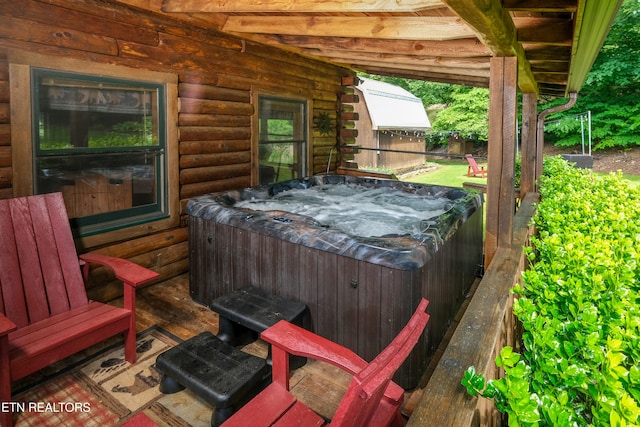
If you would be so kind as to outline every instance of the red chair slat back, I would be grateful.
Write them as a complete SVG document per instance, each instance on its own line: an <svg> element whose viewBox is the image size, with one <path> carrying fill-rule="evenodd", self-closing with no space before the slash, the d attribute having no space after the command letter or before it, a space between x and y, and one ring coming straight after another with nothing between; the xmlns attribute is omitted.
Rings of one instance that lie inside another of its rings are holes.
<svg viewBox="0 0 640 427"><path fill-rule="evenodd" d="M0 259L0 308L4 314L20 327L88 303L88 301L69 222L61 193L48 194L4 200L0 200L0 251L3 255Z"/></svg>

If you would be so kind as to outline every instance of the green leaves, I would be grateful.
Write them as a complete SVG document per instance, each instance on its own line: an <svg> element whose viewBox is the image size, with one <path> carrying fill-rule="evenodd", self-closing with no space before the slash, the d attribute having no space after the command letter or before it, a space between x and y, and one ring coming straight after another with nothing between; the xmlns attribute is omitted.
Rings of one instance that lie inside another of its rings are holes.
<svg viewBox="0 0 640 427"><path fill-rule="evenodd" d="M527 249L526 256L532 265L523 273L522 284L513 289L517 296L513 309L523 328L522 340L523 350L520 356L507 346L496 360L496 366L504 368L505 378L487 381L482 395L494 399L497 409L508 414L510 425L573 426L608 425L630 426L640 424L640 265L640 192L626 185L620 175L598 176L588 171L573 168L558 157L545 160L544 175L541 180L541 199L535 220L539 235L532 239L533 249ZM476 380L476 389L481 389L481 380ZM490 385L496 392L486 392Z"/></svg>
<svg viewBox="0 0 640 427"><path fill-rule="evenodd" d="M483 375L476 373L474 366L470 366L466 371L461 381L461 383L467 390L470 395L474 396L483 394L485 387L485 379Z"/></svg>
<svg viewBox="0 0 640 427"><path fill-rule="evenodd" d="M638 13L640 6L639 0L625 0L604 44L588 76L575 107L569 111L554 115L546 130L551 134L547 139L561 146L571 146L582 143L581 133L587 125L574 115L576 111L581 112L592 111L592 133L594 149L604 149L612 147L628 147L640 144L640 104L637 99L640 94L640 69L637 65L637 59L640 52L640 27L638 23ZM545 109L564 100L559 100L543 106Z"/></svg>
<svg viewBox="0 0 640 427"><path fill-rule="evenodd" d="M452 99L447 108L439 112L432 124L434 131L448 131L453 130L458 131L463 138L484 141L488 141L488 123L487 118L489 102L489 93L487 89L483 88L473 88L455 87L451 97Z"/></svg>
<svg viewBox="0 0 640 427"><path fill-rule="evenodd" d="M529 379L531 372L530 367L520 360L520 354L513 352L512 347L504 347L496 360L496 365L505 369L505 377L497 380L486 381L483 375L476 372L473 366L469 367L462 378L461 383L467 390L470 395L474 396L478 395L489 399L493 399L498 410L509 415L509 426L538 426L540 419L539 407L540 403L535 393L531 393L529 385Z"/></svg>

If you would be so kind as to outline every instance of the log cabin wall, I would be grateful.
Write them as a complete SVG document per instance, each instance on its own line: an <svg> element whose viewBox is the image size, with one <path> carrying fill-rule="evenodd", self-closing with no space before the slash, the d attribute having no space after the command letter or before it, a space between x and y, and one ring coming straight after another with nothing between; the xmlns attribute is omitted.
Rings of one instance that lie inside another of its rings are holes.
<svg viewBox="0 0 640 427"><path fill-rule="evenodd" d="M10 97L10 52L20 51L23 56L33 54L86 61L90 73L92 64L111 64L125 66L134 70L175 73L178 83L178 127L180 223L134 238L96 244L79 242L82 251L90 250L130 259L159 272L164 280L188 271L188 249L186 220L182 213L187 200L192 196L255 185L257 177L253 176L252 128L256 93L300 97L309 101L309 121L324 113L333 121L334 130L321 132L311 126L309 173L325 172L329 161L333 170L340 159L332 149L341 133L341 112L351 107L341 105L341 98L349 89L341 79L354 76L352 71L325 63L310 60L294 54L199 28L196 23L175 21L167 17L99 0L81 0L72 2L61 0L0 2L0 177L0 198L13 197L15 184L12 157L11 109L21 101ZM89 286L90 298L108 300L119 296L121 287L115 280L108 280L106 285L96 286L107 272L94 271Z"/></svg>

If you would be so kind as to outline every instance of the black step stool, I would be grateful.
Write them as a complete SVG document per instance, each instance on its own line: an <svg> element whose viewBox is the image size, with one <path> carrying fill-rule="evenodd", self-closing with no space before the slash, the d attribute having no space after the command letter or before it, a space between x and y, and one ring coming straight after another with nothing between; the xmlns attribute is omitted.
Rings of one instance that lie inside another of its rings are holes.
<svg viewBox="0 0 640 427"><path fill-rule="evenodd" d="M215 408L211 421L211 426L218 426L234 413L240 407L258 393L270 382L271 370L264 359L246 353L222 341L210 332L204 332L164 352L157 357L156 367L163 375L160 385L160 391L168 395L187 388Z"/></svg>
<svg viewBox="0 0 640 427"><path fill-rule="evenodd" d="M304 303L269 294L265 291L254 286L247 286L217 298L208 307L219 314L219 332L217 336L223 341L235 346L246 344L257 339L260 333L281 320L285 320L309 330L310 322L309 313L307 307ZM296 369L306 364L306 358L294 356L290 360L291 369ZM269 345L269 354L266 362L271 365L271 350Z"/></svg>

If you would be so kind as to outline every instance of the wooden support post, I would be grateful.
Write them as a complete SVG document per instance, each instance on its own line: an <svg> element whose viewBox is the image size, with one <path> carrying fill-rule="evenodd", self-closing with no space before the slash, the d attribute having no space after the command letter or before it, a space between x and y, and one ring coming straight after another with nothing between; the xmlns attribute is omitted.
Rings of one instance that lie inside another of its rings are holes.
<svg viewBox="0 0 640 427"><path fill-rule="evenodd" d="M522 197L529 192L535 191L536 170L537 158L537 143L536 139L537 119L537 93L524 93L522 101L521 163L520 196Z"/></svg>
<svg viewBox="0 0 640 427"><path fill-rule="evenodd" d="M515 210L514 191L515 156L517 101L517 57L492 57L490 65L490 90L489 123L487 208L485 252L485 269L489 265L498 247L510 247L513 233L513 218Z"/></svg>

